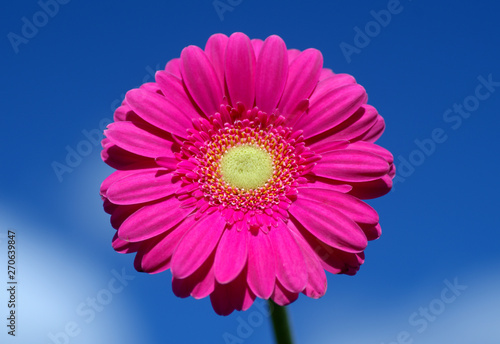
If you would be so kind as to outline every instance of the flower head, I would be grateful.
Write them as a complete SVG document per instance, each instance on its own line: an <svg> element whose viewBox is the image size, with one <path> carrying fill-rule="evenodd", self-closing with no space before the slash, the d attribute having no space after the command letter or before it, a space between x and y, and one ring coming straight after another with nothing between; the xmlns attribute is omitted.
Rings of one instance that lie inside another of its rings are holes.
<svg viewBox="0 0 500 344"><path fill-rule="evenodd" d="M368 102L366 92L350 75L334 73L323 67L322 54L316 49L288 50L280 36L270 36L265 41L251 40L241 32L228 37L219 33L211 36L203 50L195 46L186 47L179 58L171 60L162 71L156 72L156 81L129 91L105 133L102 156L104 161L117 170L102 183L101 190L105 210L111 214L111 224L117 230L112 243L116 251L124 253L136 252L135 269L154 274L171 268L173 292L180 297L210 298L216 313L226 315L235 310L247 310L256 298L271 299L282 306L294 301L300 292L315 299L325 294L327 282L324 270L336 274L355 274L363 262L367 241L380 237L379 219L375 210L360 200L381 196L390 190L395 171L391 153L372 142L379 138L385 127L384 120Z"/></svg>

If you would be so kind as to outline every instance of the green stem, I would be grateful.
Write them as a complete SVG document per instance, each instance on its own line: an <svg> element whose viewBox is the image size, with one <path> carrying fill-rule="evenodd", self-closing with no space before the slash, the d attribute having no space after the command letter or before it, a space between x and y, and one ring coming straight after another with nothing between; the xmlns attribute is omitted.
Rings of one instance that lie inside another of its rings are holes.
<svg viewBox="0 0 500 344"><path fill-rule="evenodd" d="M270 299L268 301L273 325L276 342L276 344L293 344L292 336L290 328L286 309L284 306L280 306L275 303Z"/></svg>

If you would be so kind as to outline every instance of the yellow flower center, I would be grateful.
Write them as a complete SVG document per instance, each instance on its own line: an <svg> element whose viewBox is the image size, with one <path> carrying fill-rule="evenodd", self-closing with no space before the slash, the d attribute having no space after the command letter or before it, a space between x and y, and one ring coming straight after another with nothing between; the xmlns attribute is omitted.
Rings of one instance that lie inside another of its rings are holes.
<svg viewBox="0 0 500 344"><path fill-rule="evenodd" d="M267 151L255 145L239 145L231 148L222 156L219 167L224 181L234 187L242 189L256 189L265 185L268 180L272 177L274 171L273 164L273 159Z"/></svg>

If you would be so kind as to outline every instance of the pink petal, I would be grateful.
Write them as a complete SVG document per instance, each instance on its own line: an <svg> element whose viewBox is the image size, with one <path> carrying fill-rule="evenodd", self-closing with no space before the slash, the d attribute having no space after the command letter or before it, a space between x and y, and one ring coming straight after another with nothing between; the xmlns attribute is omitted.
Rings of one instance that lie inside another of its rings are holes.
<svg viewBox="0 0 500 344"><path fill-rule="evenodd" d="M181 78L181 62L180 58L174 58L167 63L164 71L172 74L179 78Z"/></svg>
<svg viewBox="0 0 500 344"><path fill-rule="evenodd" d="M325 250L324 252L329 252L321 262L324 269L329 272L335 274L345 274L353 276L358 272L361 265L363 264L364 260L359 257L364 256L364 252L358 253L349 253L329 247L325 245L330 251Z"/></svg>
<svg viewBox="0 0 500 344"><path fill-rule="evenodd" d="M291 204L289 211L309 232L323 242L331 246L347 252L361 252L367 247L367 239L360 227L355 222L332 205L305 199L299 193L296 201Z"/></svg>
<svg viewBox="0 0 500 344"><path fill-rule="evenodd" d="M176 158L168 157L159 157L155 159L155 161L157 165L166 169L170 172L176 170L178 164L178 160Z"/></svg>
<svg viewBox="0 0 500 344"><path fill-rule="evenodd" d="M259 56L261 50L263 45L264 45L264 41L260 39L252 39L251 41L252 45L255 55L255 56Z"/></svg>
<svg viewBox="0 0 500 344"><path fill-rule="evenodd" d="M215 312L219 315L226 316L232 313L236 308L233 306L231 298L227 297L230 292L230 285L226 284L220 284L216 282L215 284L214 291L210 294L210 298L212 306Z"/></svg>
<svg viewBox="0 0 500 344"><path fill-rule="evenodd" d="M107 192L107 196L110 201L116 204L134 204L147 202L159 199L173 194L180 187L172 181L173 175L165 173L165 170L161 169L150 169L148 170L132 174L121 179L111 185Z"/></svg>
<svg viewBox="0 0 500 344"><path fill-rule="evenodd" d="M359 140L361 140L369 142L375 142L383 133L385 129L385 122L382 116L378 115L377 120L373 127L370 128L369 131L359 138Z"/></svg>
<svg viewBox="0 0 500 344"><path fill-rule="evenodd" d="M279 221L278 227L272 228L269 232L269 236L276 258L276 274L278 279L287 290L295 293L300 292L307 286L307 267L301 250L290 230L282 221Z"/></svg>
<svg viewBox="0 0 500 344"><path fill-rule="evenodd" d="M239 102L243 103L247 109L253 108L255 97L255 72L256 58L249 38L245 35L241 33L234 33L229 38L226 51L225 62L225 75L229 94L233 107Z"/></svg>
<svg viewBox="0 0 500 344"><path fill-rule="evenodd" d="M282 95L286 83L288 72L288 57L285 42L278 36L274 35L267 38L258 57L256 69L256 106L261 110L269 114L273 112L277 105Z"/></svg>
<svg viewBox="0 0 500 344"><path fill-rule="evenodd" d="M136 163L129 166L131 168L124 170L119 170L112 173L103 181L99 190L100 194L105 197L108 190L111 185L117 181L123 178L132 174L140 172L149 171L152 169L156 169L159 167L155 166L151 167L149 163Z"/></svg>
<svg viewBox="0 0 500 344"><path fill-rule="evenodd" d="M309 111L300 117L294 128L303 130L303 135L305 139L322 133L332 128L348 119L352 114L356 112L359 107L366 102L367 98L366 93L363 87L357 84L352 84L333 89L314 101L311 100Z"/></svg>
<svg viewBox="0 0 500 344"><path fill-rule="evenodd" d="M101 152L101 157L104 162L113 168L120 170L124 170L128 169L131 165L139 163L148 163L150 167L155 167L154 159L144 157L136 154L131 153L123 149L112 143L107 138L105 139L110 143L103 147L103 149Z"/></svg>
<svg viewBox="0 0 500 344"><path fill-rule="evenodd" d="M100 189L100 193L102 196L106 196L108 188L117 181L127 176L140 172L148 171L152 169L148 168L142 164L135 164L133 169L123 170L119 170L114 172L105 179L102 183Z"/></svg>
<svg viewBox="0 0 500 344"><path fill-rule="evenodd" d="M208 40L205 47L205 52L211 62L218 77L218 79L223 90L225 83L225 76L224 67L225 55L228 38L226 35L218 33L211 36Z"/></svg>
<svg viewBox="0 0 500 344"><path fill-rule="evenodd" d="M386 194L392 189L393 183L392 177L388 174L378 179L372 181L355 183L350 183L353 187L350 194L358 198L363 199L371 199L380 197Z"/></svg>
<svg viewBox="0 0 500 344"><path fill-rule="evenodd" d="M170 198L154 204L144 206L129 217L122 225L118 231L120 238L133 242L142 241L160 234L168 230L181 221L192 211L192 209L182 208L179 200L174 197L170 197Z"/></svg>
<svg viewBox="0 0 500 344"><path fill-rule="evenodd" d="M110 141L123 149L135 154L153 158L164 156L174 157L171 150L172 142L150 133L147 131L136 126L131 122L116 122L110 124L105 132L105 134Z"/></svg>
<svg viewBox="0 0 500 344"><path fill-rule="evenodd" d="M185 234L192 226L195 222L194 216L189 216L177 225L172 228L165 233L160 235L158 242L144 249L145 252L142 258L141 266L145 272L152 273L157 273L170 268L172 255L180 241Z"/></svg>
<svg viewBox="0 0 500 344"><path fill-rule="evenodd" d="M174 295L180 298L186 298L190 296L191 292L196 284L197 282L197 276L195 272L194 274L184 279L177 279L173 277L171 283L172 287L172 291Z"/></svg>
<svg viewBox="0 0 500 344"><path fill-rule="evenodd" d="M350 145L349 141L345 140L337 140L332 136L328 136L328 137L322 140L313 143L308 145L311 149L313 151L317 154L322 154L330 151L346 149Z"/></svg>
<svg viewBox="0 0 500 344"><path fill-rule="evenodd" d="M345 121L336 127L332 129L333 133L331 134L336 138L342 140L347 140L354 141L360 136L364 134L370 130L370 128L374 126L377 120L378 114L375 108L367 104L363 104L354 114Z"/></svg>
<svg viewBox="0 0 500 344"><path fill-rule="evenodd" d="M363 151L372 153L378 155L382 157L390 164L392 164L394 160L393 157L392 153L391 153L386 149L378 145L369 142L357 141L359 142L351 143L350 148Z"/></svg>
<svg viewBox="0 0 500 344"><path fill-rule="evenodd" d="M308 98L316 86L318 82L322 67L323 62L323 58L320 52L315 49L306 49L298 56L294 60L290 65L287 80L281 101L279 105L280 112L288 119L289 123L294 123L297 116L301 114L301 111L296 111L300 103Z"/></svg>
<svg viewBox="0 0 500 344"><path fill-rule="evenodd" d="M269 236L265 233L259 230L256 234L248 236L248 285L255 295L263 299L268 299L271 295L274 289L276 276L275 257L275 253L271 244Z"/></svg>
<svg viewBox="0 0 500 344"><path fill-rule="evenodd" d="M132 109L143 119L149 123L165 131L179 136L185 138L188 136L186 130L187 129L192 127L192 119L187 115L174 103L167 98L158 94L143 91L139 89L134 89L126 93L126 99Z"/></svg>
<svg viewBox="0 0 500 344"><path fill-rule="evenodd" d="M224 230L226 223L224 219L218 211L201 218L188 230L177 247L173 255L171 268L172 274L175 278L182 279L190 275L200 267L210 255L216 246Z"/></svg>
<svg viewBox="0 0 500 344"><path fill-rule="evenodd" d="M368 241L370 241L378 239L381 235L381 228L380 224L372 225L365 225L361 224L361 227L363 231L367 237Z"/></svg>
<svg viewBox="0 0 500 344"><path fill-rule="evenodd" d="M328 68L322 68L319 80L321 83L321 81L334 75L336 74L330 69Z"/></svg>
<svg viewBox="0 0 500 344"><path fill-rule="evenodd" d="M218 112L223 99L223 94L219 79L213 66L203 50L195 46L190 46L182 50L181 57L181 66L182 76L188 90L193 99L206 116L212 115Z"/></svg>
<svg viewBox="0 0 500 344"><path fill-rule="evenodd" d="M301 235L306 241L315 253L319 260L322 267L327 271L334 274L345 273L354 274L357 270L358 272L360 265L364 262L358 258L364 253L351 253L329 246L313 235L299 223L293 220L293 224L289 227L299 230Z"/></svg>
<svg viewBox="0 0 500 344"><path fill-rule="evenodd" d="M278 281L277 280L275 288L273 292L272 299L275 303L281 306L285 306L295 301L298 297L298 293L294 293L287 290L284 286L280 285L282 284Z"/></svg>
<svg viewBox="0 0 500 344"><path fill-rule="evenodd" d="M118 229L126 219L143 206L143 204L133 204L131 205L118 205L114 210L111 215L110 220L110 222L113 228Z"/></svg>
<svg viewBox="0 0 500 344"><path fill-rule="evenodd" d="M159 95L163 95L161 89L157 83L155 82L147 82L149 83L145 83L140 86L139 89L145 92L159 94Z"/></svg>
<svg viewBox="0 0 500 344"><path fill-rule="evenodd" d="M196 299L201 299L206 297L210 295L213 291L215 287L215 279L214 274L213 265L210 261L210 268L207 273L194 287L191 292L191 296Z"/></svg>
<svg viewBox="0 0 500 344"><path fill-rule="evenodd" d="M394 164L392 164L390 165L390 169L387 175L391 177L391 179L395 177L396 173L396 168Z"/></svg>
<svg viewBox="0 0 500 344"><path fill-rule="evenodd" d="M255 296L248 287L246 277L247 279L247 273L244 269L241 274L235 279L227 285L227 298L230 299L233 308L240 311L243 310L247 310L253 303L255 299Z"/></svg>
<svg viewBox="0 0 500 344"><path fill-rule="evenodd" d="M158 71L155 76L156 81L163 91L165 99L167 99L171 104L175 104L177 108L182 110L182 111L189 119L189 125L185 123L187 126L187 128L190 128L192 119L200 118L200 114L201 110L198 110L195 104L189 97L185 89L181 79L170 73L162 71Z"/></svg>
<svg viewBox="0 0 500 344"><path fill-rule="evenodd" d="M354 77L348 74L339 73L341 74L335 74L331 73L327 78L321 79L321 77L315 89L310 98L311 102L314 102L333 90L340 87L351 84L356 84L356 81ZM322 76L326 73L323 73L324 69L323 68L321 76Z"/></svg>
<svg viewBox="0 0 500 344"><path fill-rule="evenodd" d="M353 196L339 192L325 189L311 187L305 186L307 187L299 187L298 191L301 198L314 201L318 201L322 203L327 204L334 207L348 217L358 223L373 225L377 224L379 220L377 212L367 204Z"/></svg>
<svg viewBox="0 0 500 344"><path fill-rule="evenodd" d="M138 250L134 260L134 266L137 271L141 272L145 272L143 268L142 267L142 262L144 255L150 248L155 246L155 244L159 242L162 236L163 235L158 235L160 236L153 237L148 239L144 241L133 243L139 245L139 250Z"/></svg>
<svg viewBox="0 0 500 344"><path fill-rule="evenodd" d="M301 53L301 51L297 49L290 49L287 51L288 55L288 60L289 66Z"/></svg>
<svg viewBox="0 0 500 344"><path fill-rule="evenodd" d="M142 270L141 263L143 252L142 250L139 250L136 255L134 259L134 268L139 272L145 272Z"/></svg>
<svg viewBox="0 0 500 344"><path fill-rule="evenodd" d="M243 269L247 261L247 237L248 231L244 230L238 232L235 227L225 230L219 243L215 257L215 270L214 268L215 277L220 284L225 284L235 279Z"/></svg>
<svg viewBox="0 0 500 344"><path fill-rule="evenodd" d="M363 182L377 179L388 173L389 169L389 165L386 160L378 155L360 150L347 149L323 153L322 158L313 169L314 173L319 176L350 182Z"/></svg>
<svg viewBox="0 0 500 344"><path fill-rule="evenodd" d="M125 173L122 171L115 171L107 177L105 179L101 184L100 189L100 195L104 197L106 197L106 193L108 188L115 182L120 179L126 176L134 173L134 171L126 171Z"/></svg>
<svg viewBox="0 0 500 344"><path fill-rule="evenodd" d="M115 111L113 117L114 121L126 121L129 113L132 112L133 112L130 107L126 102L125 100L124 100L121 105Z"/></svg>
<svg viewBox="0 0 500 344"><path fill-rule="evenodd" d="M256 297L254 293L248 288L245 289L245 294L243 300L241 308L242 311L245 311L249 309L252 305Z"/></svg>
<svg viewBox="0 0 500 344"><path fill-rule="evenodd" d="M105 212L109 214L113 213L116 209L119 206L112 203L108 200L104 198L103 201L103 208ZM101 196L102 198L104 197L102 196Z"/></svg>
<svg viewBox="0 0 500 344"><path fill-rule="evenodd" d="M172 278L172 289L175 295L182 298L192 296L196 299L204 298L214 291L215 286L215 282L213 268L213 261L207 260L196 272L184 279Z"/></svg>
<svg viewBox="0 0 500 344"><path fill-rule="evenodd" d="M324 259L321 260L322 267L327 271L334 274L340 274L355 275L359 269L363 262L359 262L357 257L355 253L350 253L335 249L326 245L323 246L327 248L323 252L322 250Z"/></svg>
<svg viewBox="0 0 500 344"><path fill-rule="evenodd" d="M313 187L331 190L336 191L343 193L347 193L351 191L353 187L352 186L348 184L335 181L330 179L325 179L327 178L321 179L315 176L314 180L309 181L307 184L308 187Z"/></svg>
<svg viewBox="0 0 500 344"><path fill-rule="evenodd" d="M327 280L325 272L316 253L302 236L296 227L293 221L289 221L287 225L293 232L295 239L300 246L306 263L308 275L307 284L303 292L306 296L314 298L319 298L325 294L327 286Z"/></svg>
<svg viewBox="0 0 500 344"><path fill-rule="evenodd" d="M141 245L140 243L133 243L122 240L118 236L116 232L115 234L112 241L112 246L115 250L116 251L120 253L128 253L137 252L137 251Z"/></svg>

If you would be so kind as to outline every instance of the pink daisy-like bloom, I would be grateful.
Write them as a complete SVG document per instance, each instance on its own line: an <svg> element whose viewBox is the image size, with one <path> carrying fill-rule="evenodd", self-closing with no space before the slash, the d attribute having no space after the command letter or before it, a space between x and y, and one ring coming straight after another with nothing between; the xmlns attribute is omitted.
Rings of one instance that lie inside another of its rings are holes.
<svg viewBox="0 0 500 344"><path fill-rule="evenodd" d="M389 192L395 172L391 153L374 143L385 129L384 119L367 102L366 92L351 75L334 73L323 67L323 57L317 49L288 50L280 37L273 35L262 41L237 32L229 37L219 33L210 37L204 50L194 46L185 47L179 58L170 60L163 71L156 72L156 81L129 91L105 133L102 155L103 161L117 170L102 183L101 190L105 211L111 214L111 224L117 231L112 242L114 249L122 253L136 252L135 269L152 274L171 269L173 291L178 297L210 298L215 312L224 316L235 310L247 310L258 296L284 306L297 299L299 292L316 299L326 293L327 281L325 272L354 275L364 261L364 251L369 240L377 239L381 233L378 215L374 209L359 199L376 198Z"/></svg>

